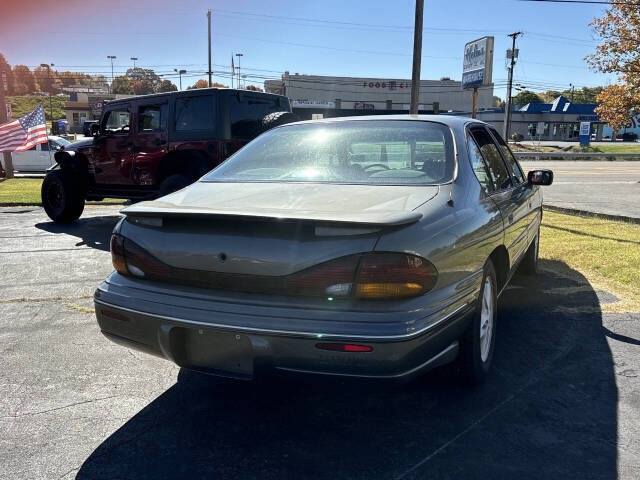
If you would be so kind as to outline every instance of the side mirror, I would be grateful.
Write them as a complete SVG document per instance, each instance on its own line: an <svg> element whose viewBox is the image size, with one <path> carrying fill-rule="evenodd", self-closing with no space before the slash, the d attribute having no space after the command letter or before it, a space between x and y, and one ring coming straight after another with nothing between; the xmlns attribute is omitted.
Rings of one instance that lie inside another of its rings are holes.
<svg viewBox="0 0 640 480"><path fill-rule="evenodd" d="M90 128L91 136L94 137L98 135L99 133L100 128L99 124L95 123L90 126Z"/></svg>
<svg viewBox="0 0 640 480"><path fill-rule="evenodd" d="M542 169L537 170L533 170L528 173L528 183L532 185L538 185L547 186L552 184L554 176L552 170Z"/></svg>

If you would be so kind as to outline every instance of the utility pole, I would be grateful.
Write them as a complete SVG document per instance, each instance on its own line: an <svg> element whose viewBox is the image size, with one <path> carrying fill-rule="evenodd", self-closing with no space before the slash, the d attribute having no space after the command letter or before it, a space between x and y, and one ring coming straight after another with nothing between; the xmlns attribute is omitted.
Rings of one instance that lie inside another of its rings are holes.
<svg viewBox="0 0 640 480"><path fill-rule="evenodd" d="M113 60L117 57L113 55L109 55L106 57L110 60L111 64L111 84L109 89L109 93L111 93L112 88L112 84L114 79Z"/></svg>
<svg viewBox="0 0 640 480"><path fill-rule="evenodd" d="M51 65L43 63L39 65L44 68L46 67L48 69L49 91L50 115L50 121L53 122L53 113L52 106L51 91L53 88L51 72L51 66L55 66L54 65L53 63L49 64Z"/></svg>
<svg viewBox="0 0 640 480"><path fill-rule="evenodd" d="M0 65L0 125L10 120L7 117L7 110L6 106L5 95L8 91L8 72L4 71ZM13 178L13 172L12 157L10 152L3 152L6 173L5 174L7 179ZM0 164L0 166L0 172L2 169Z"/></svg>
<svg viewBox="0 0 640 480"><path fill-rule="evenodd" d="M517 37L523 34L523 32L514 32L514 33L507 35L512 38L511 60L509 69L508 80L507 94L505 108L505 118L503 135L506 142L508 142L511 118L511 112L512 100L511 96L512 92L513 74L517 55L515 46Z"/></svg>
<svg viewBox="0 0 640 480"><path fill-rule="evenodd" d="M207 15L208 25L208 82L208 86L212 88L212 65L211 42L211 9L208 9Z"/></svg>
<svg viewBox="0 0 640 480"><path fill-rule="evenodd" d="M187 71L183 69L175 69L173 70L179 74L179 86L181 92L182 90L181 75L187 73Z"/></svg>
<svg viewBox="0 0 640 480"><path fill-rule="evenodd" d="M138 59L138 57L130 57L130 58L133 62L133 67L135 70L136 66L136 62Z"/></svg>
<svg viewBox="0 0 640 480"><path fill-rule="evenodd" d="M241 83L241 57L244 55L241 53L237 53L236 55L238 58L238 64L237 68L238 72L238 76L237 85L240 90L242 88Z"/></svg>
<svg viewBox="0 0 640 480"><path fill-rule="evenodd" d="M410 107L410 114L418 114L419 102L420 77L421 63L423 19L424 0L416 0L415 17L413 55L412 80Z"/></svg>
<svg viewBox="0 0 640 480"><path fill-rule="evenodd" d="M575 102L574 101L574 93L575 87L574 85L570 83L571 93L571 103Z"/></svg>

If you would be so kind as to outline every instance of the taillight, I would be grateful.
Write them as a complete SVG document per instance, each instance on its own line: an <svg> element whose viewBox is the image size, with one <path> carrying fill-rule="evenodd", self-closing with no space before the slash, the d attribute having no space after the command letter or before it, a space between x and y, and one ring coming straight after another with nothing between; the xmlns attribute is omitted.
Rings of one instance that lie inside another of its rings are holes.
<svg viewBox="0 0 640 480"><path fill-rule="evenodd" d="M437 277L437 273L434 266L423 258L413 255L394 253L375 253L362 256L355 294L357 298L391 298L416 296L431 290L435 284Z"/></svg>
<svg viewBox="0 0 640 480"><path fill-rule="evenodd" d="M411 254L388 252L351 255L328 261L290 275L278 277L228 273L172 267L159 260L134 242L115 233L111 238L111 251L114 268L121 274L152 280L176 283L214 289L291 296L323 297L330 301L336 298L383 299L406 298L423 294L434 288L437 278L437 272L434 266L425 259Z"/></svg>
<svg viewBox="0 0 640 480"><path fill-rule="evenodd" d="M124 237L117 234L112 234L110 241L110 247L113 265L116 271L120 273L125 275L129 273L126 267L124 252Z"/></svg>
<svg viewBox="0 0 640 480"><path fill-rule="evenodd" d="M142 278L149 278L164 279L169 276L170 271L170 267L157 259L133 242L117 234L113 234L111 238L111 248L112 262L115 269L120 273L126 275L131 275Z"/></svg>

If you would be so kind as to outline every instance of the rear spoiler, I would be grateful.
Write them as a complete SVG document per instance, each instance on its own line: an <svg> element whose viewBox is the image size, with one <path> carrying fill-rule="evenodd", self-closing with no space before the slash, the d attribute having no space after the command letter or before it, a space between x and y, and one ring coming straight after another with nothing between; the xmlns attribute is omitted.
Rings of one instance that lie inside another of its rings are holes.
<svg viewBox="0 0 640 480"><path fill-rule="evenodd" d="M307 221L322 223L333 223L356 224L380 226L399 226L414 223L422 218L422 214L416 211L400 212L379 211L359 212L288 211L255 208L248 210L225 210L207 207L180 206L171 203L156 201L138 203L120 210L122 214L132 217L217 217L223 218L234 217L247 220Z"/></svg>

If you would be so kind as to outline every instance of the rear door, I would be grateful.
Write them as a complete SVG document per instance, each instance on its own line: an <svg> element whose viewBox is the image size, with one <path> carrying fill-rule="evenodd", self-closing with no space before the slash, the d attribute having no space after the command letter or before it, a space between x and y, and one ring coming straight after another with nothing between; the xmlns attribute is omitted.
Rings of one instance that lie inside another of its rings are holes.
<svg viewBox="0 0 640 480"><path fill-rule="evenodd" d="M40 145L35 145L28 150L21 152L15 152L11 153L12 159L13 168L18 171L33 171L38 170L39 158L42 153Z"/></svg>
<svg viewBox="0 0 640 480"><path fill-rule="evenodd" d="M481 124L470 128L470 133L481 153L487 167L489 178L487 183L491 185L490 196L502 213L504 225L505 242L509 255L511 266L515 263L520 254L525 241L523 235L524 225L517 221L519 214L519 197L516 192L511 173L506 164L498 146L489 131Z"/></svg>
<svg viewBox="0 0 640 480"><path fill-rule="evenodd" d="M154 185L158 165L161 160L168 152L168 98L161 99L157 98L136 103L136 119L137 126L135 136L132 141L133 166L132 177L134 183L141 185Z"/></svg>
<svg viewBox="0 0 640 480"><path fill-rule="evenodd" d="M106 108L101 121L99 135L94 138L93 149L93 154L96 184L124 185L133 183L132 176L132 156L131 147L134 145L132 141L134 134L132 130L132 112L129 104L118 104Z"/></svg>

